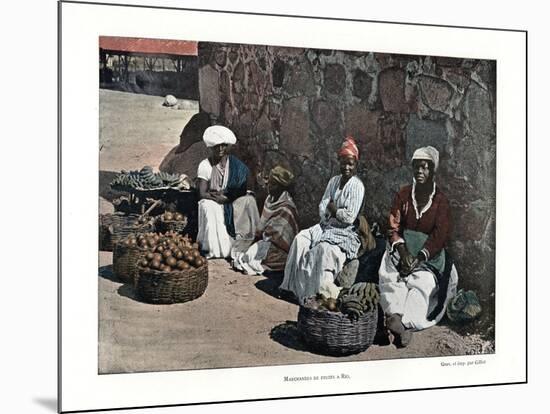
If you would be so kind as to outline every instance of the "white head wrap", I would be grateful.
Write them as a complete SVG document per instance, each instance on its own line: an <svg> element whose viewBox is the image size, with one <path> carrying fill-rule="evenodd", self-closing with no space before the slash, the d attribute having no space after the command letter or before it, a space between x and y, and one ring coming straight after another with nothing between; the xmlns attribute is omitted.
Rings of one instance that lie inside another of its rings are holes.
<svg viewBox="0 0 550 414"><path fill-rule="evenodd" d="M212 147L221 144L228 144L232 145L236 143L236 136L231 130L226 127L219 125L215 125L207 128L204 132L203 136L203 140L207 147Z"/></svg>
<svg viewBox="0 0 550 414"><path fill-rule="evenodd" d="M413 154L411 162L414 160L431 160L434 164L434 170L438 170L439 160L439 153L437 149L431 146L422 147L417 149Z"/></svg>

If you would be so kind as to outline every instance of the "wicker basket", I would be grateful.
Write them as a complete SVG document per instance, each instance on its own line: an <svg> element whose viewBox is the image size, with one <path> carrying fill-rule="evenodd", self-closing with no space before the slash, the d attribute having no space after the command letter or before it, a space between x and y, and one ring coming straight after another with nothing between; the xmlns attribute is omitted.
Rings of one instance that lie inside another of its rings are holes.
<svg viewBox="0 0 550 414"><path fill-rule="evenodd" d="M208 284L208 265L206 262L202 267L181 271L162 272L155 270L145 270L140 268L137 277L135 284L138 298L144 302L156 304L164 304L181 303L193 300L201 296L204 292Z"/></svg>
<svg viewBox="0 0 550 414"><path fill-rule="evenodd" d="M138 264L139 260L144 258L147 250L145 250L137 246L127 246L120 242L115 244L113 251L113 273L118 279L124 283L129 283L134 284L138 271Z"/></svg>
<svg viewBox="0 0 550 414"><path fill-rule="evenodd" d="M340 312L334 312L326 310L314 309L311 305L315 299L313 298L306 302L305 306L300 306L298 317L297 327L309 348L316 352L328 355L337 356L347 355L361 352L365 350L373 343L377 327L378 310L376 306L374 310L365 313L356 321L351 321L348 316Z"/></svg>
<svg viewBox="0 0 550 414"><path fill-rule="evenodd" d="M99 250L106 251L113 251L113 248L116 243L123 240L132 233L144 233L154 231L154 224L150 221L141 225L138 222L139 215L135 214L128 215L121 213L115 213L113 214L105 214L99 216Z"/></svg>
<svg viewBox="0 0 550 414"><path fill-rule="evenodd" d="M164 233L168 231L173 231L182 234L188 223L187 217L184 217L184 219L179 221L165 221L162 215L156 219L156 228L158 232Z"/></svg>

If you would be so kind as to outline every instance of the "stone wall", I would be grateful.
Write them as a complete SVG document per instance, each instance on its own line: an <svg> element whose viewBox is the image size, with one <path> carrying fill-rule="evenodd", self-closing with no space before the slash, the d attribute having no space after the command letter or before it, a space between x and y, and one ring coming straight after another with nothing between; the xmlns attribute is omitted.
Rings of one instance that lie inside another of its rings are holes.
<svg viewBox="0 0 550 414"><path fill-rule="evenodd" d="M359 174L366 186L366 213L370 220L385 225L393 196L400 187L412 181L410 158L415 148L429 144L439 149L441 161L436 181L451 201L454 226L450 250L456 261L463 287L476 289L483 299L494 297L495 243L495 180L496 148L495 105L496 61L491 61L438 57L225 44L199 43L199 86L201 111L209 113L212 122L226 125L236 133L239 141L234 151L250 166L257 178L257 190L262 191L262 177L276 163L288 166L297 176L293 195L299 208L301 227L307 227L318 221L317 205L330 177L339 173L336 153L344 136L351 134L358 142L361 152Z"/></svg>

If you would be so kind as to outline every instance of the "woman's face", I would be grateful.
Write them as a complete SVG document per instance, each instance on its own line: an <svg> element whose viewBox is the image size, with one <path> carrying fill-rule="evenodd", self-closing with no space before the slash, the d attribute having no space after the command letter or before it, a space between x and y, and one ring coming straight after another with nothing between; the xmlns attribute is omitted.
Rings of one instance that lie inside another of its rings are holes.
<svg viewBox="0 0 550 414"><path fill-rule="evenodd" d="M433 177L432 172L430 168L429 162L426 160L413 160L413 172L416 182L420 184L424 184L430 181Z"/></svg>
<svg viewBox="0 0 550 414"><path fill-rule="evenodd" d="M355 174L357 170L357 160L352 156L345 156L339 158L340 164L340 171L343 177L343 178L348 179L354 175L356 175Z"/></svg>
<svg viewBox="0 0 550 414"><path fill-rule="evenodd" d="M227 144L220 144L215 146L211 147L212 155L215 159L220 159L224 157L229 151L229 145Z"/></svg>
<svg viewBox="0 0 550 414"><path fill-rule="evenodd" d="M271 175L268 180L267 189L269 194L275 197L281 194L283 190L283 188Z"/></svg>

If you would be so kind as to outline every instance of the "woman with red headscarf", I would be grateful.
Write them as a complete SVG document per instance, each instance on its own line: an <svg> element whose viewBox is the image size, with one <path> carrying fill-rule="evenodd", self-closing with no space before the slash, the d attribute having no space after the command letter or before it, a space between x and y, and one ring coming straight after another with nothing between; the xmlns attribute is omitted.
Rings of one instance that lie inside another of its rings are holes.
<svg viewBox="0 0 550 414"><path fill-rule="evenodd" d="M338 154L341 174L330 179L319 206L320 223L299 233L292 243L286 263L283 282L280 286L280 290L292 292L301 303L309 297L321 292L326 296L338 297L339 288L333 283L336 277L343 267L345 261L356 257L361 244L357 230L356 221L362 206L364 195L364 187L362 182L356 175L359 153L356 143L352 137L347 137L344 142Z"/></svg>

